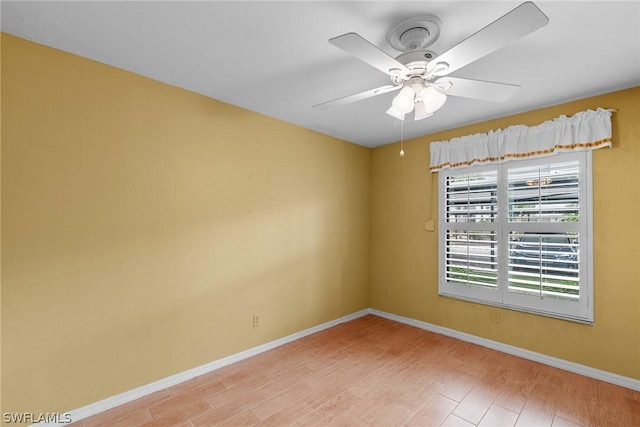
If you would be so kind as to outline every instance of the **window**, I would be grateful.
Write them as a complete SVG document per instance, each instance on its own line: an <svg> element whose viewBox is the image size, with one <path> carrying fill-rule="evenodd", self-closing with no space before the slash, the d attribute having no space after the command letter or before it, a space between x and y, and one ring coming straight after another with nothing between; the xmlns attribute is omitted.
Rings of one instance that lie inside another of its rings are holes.
<svg viewBox="0 0 640 427"><path fill-rule="evenodd" d="M591 151L585 151L529 160L443 171L439 172L440 215L439 240L439 293L443 295L586 322L593 322L591 254Z"/></svg>

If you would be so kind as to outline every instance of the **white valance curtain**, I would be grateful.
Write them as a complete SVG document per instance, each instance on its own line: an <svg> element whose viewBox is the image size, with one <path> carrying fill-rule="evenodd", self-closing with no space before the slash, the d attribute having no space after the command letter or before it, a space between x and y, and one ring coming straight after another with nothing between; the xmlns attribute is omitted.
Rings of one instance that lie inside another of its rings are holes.
<svg viewBox="0 0 640 427"><path fill-rule="evenodd" d="M599 109L580 112L570 117L562 116L533 127L517 125L484 133L455 138L448 141L437 141L430 144L431 159L429 171L434 172L448 168L458 168L479 164L498 163L518 159L547 156L562 152L591 150L612 146L611 116L612 110Z"/></svg>

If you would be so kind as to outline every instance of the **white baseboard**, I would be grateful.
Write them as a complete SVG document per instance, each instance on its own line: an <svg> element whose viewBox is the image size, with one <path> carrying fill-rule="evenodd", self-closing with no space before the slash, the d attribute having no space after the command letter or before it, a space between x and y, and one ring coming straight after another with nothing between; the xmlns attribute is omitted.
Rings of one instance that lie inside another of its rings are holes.
<svg viewBox="0 0 640 427"><path fill-rule="evenodd" d="M640 380L631 378L561 359L480 337L466 333L425 322L384 312L371 308L368 312L374 315L436 333L499 351L578 374L627 388L638 391L640 391Z"/></svg>
<svg viewBox="0 0 640 427"><path fill-rule="evenodd" d="M572 362L491 340L440 326L374 309L368 308L270 342L171 376L83 407L66 413L73 422L80 420L180 383L248 358L342 323L370 314L464 341L479 345L519 357L627 388L640 392L640 380L615 374ZM38 423L33 426L64 426L64 423Z"/></svg>
<svg viewBox="0 0 640 427"><path fill-rule="evenodd" d="M364 309L359 311L319 325L232 355L159 380L154 382L122 393L71 411L66 414L74 422L135 400L150 394L170 387L185 381L221 368L307 336L370 313L370 309ZM64 423L37 423L32 426L64 426Z"/></svg>

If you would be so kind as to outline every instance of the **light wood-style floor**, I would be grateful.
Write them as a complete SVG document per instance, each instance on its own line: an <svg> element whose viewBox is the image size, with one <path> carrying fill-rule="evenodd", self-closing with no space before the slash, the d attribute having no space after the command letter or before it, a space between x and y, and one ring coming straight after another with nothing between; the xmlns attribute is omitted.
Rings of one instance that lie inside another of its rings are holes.
<svg viewBox="0 0 640 427"><path fill-rule="evenodd" d="M78 422L86 427L101 426L184 426L191 427L215 425L234 426L523 426L640 426L640 393L371 315L367 315L280 347Z"/></svg>

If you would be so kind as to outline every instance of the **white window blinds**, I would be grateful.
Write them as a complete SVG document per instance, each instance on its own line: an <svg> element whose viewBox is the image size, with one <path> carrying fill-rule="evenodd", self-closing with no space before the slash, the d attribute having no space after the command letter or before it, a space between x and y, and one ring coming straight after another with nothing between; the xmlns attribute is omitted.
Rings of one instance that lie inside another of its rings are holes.
<svg viewBox="0 0 640 427"><path fill-rule="evenodd" d="M439 172L439 293L442 295L585 322L593 322L593 297L591 233L591 151L559 154L551 158L533 159L494 165L475 166L463 169L449 169Z"/></svg>

